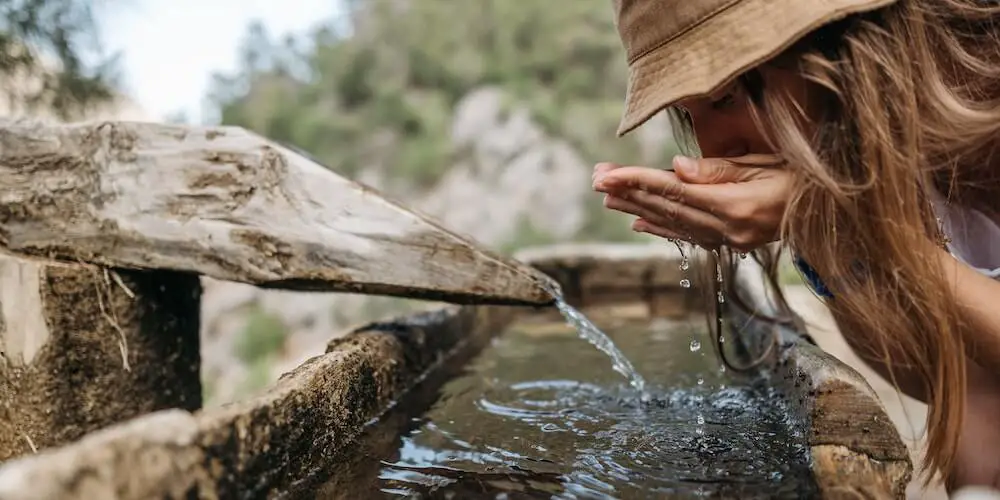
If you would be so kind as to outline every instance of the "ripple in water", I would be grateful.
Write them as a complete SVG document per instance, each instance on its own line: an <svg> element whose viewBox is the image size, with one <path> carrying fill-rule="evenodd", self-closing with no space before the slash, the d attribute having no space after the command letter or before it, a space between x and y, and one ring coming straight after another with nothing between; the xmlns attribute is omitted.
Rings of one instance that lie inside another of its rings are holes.
<svg viewBox="0 0 1000 500"><path fill-rule="evenodd" d="M431 410L414 421L419 427L402 437L397 452L383 461L378 476L378 491L386 497L483 498L623 498L702 495L744 498L802 498L810 495L803 434L787 419L783 401L769 390L729 380L713 356L692 356L686 348L695 327L678 322L663 332L648 326L604 330L645 375L648 401L608 369L603 354L576 340L571 330L517 328L506 333L470 366L466 375L448 382Z"/></svg>

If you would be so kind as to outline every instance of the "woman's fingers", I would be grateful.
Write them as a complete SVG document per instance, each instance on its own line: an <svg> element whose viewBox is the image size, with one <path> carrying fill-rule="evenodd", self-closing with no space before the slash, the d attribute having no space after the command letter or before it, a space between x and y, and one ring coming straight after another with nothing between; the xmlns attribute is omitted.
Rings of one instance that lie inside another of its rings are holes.
<svg viewBox="0 0 1000 500"><path fill-rule="evenodd" d="M684 235L683 239L693 239L699 241L716 241L724 228L724 222L712 215L701 211L695 208L671 201L652 194L637 190L633 190L626 193L606 195L605 206L643 219L652 224Z"/></svg>
<svg viewBox="0 0 1000 500"><path fill-rule="evenodd" d="M656 224L665 226L678 225L677 221L670 222L670 220L666 214L661 214L619 196L609 194L605 196L604 203L605 207L611 209L641 218L645 218L652 221Z"/></svg>
<svg viewBox="0 0 1000 500"><path fill-rule="evenodd" d="M687 237L669 229L656 225L644 219L638 218L632 225L632 229L637 232L641 232L651 234L666 239L687 241Z"/></svg>
<svg viewBox="0 0 1000 500"><path fill-rule="evenodd" d="M637 227L646 228L643 232L669 238L677 237L709 247L725 244L741 250L751 249L778 237L791 177L781 158L771 155L749 155L737 158L696 160L682 157L675 158L675 172L642 167L601 164L595 167L593 179L595 190L607 193L606 205L610 208L637 216L642 220Z"/></svg>
<svg viewBox="0 0 1000 500"><path fill-rule="evenodd" d="M692 206L707 212L714 213L718 212L727 202L724 196L720 198L720 190L712 190L710 185L686 184L673 172L643 167L633 167L627 166L614 169L595 179L594 186L598 191L609 193L621 192L625 190L632 190L643 191L653 194L674 202Z"/></svg>
<svg viewBox="0 0 1000 500"><path fill-rule="evenodd" d="M622 168L622 165L606 162L595 164L594 171L592 177L592 181L596 181L599 177L602 177L611 171L618 168Z"/></svg>

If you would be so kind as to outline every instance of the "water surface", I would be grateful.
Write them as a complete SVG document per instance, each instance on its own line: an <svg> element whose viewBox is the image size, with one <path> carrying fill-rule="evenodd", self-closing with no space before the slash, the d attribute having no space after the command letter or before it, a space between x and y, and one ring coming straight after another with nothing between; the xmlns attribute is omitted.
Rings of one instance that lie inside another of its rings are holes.
<svg viewBox="0 0 1000 500"><path fill-rule="evenodd" d="M708 347L692 351L692 340L709 347L703 323L660 323L621 326L600 325L645 378L648 402L611 367L605 354L578 338L574 330L558 324L514 326L423 404L405 402L368 431L366 449L350 470L340 469L337 480L322 488L318 498L700 498L807 498L812 490L805 459L803 433L788 418L782 400L765 388L743 385L720 371L715 355Z"/></svg>

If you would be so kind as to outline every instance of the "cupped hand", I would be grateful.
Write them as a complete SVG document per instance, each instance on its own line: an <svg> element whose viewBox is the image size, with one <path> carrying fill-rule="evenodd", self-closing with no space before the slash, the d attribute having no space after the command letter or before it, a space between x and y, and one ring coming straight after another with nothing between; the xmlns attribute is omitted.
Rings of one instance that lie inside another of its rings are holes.
<svg viewBox="0 0 1000 500"><path fill-rule="evenodd" d="M693 159L679 156L674 159L674 172L659 169L603 163L595 166L593 180L594 190L605 193L605 207L639 217L633 224L633 230L671 239L689 241L710 249L724 245L743 251L749 251L778 239L791 184L791 175L780 158L769 155L749 155L735 158Z"/></svg>

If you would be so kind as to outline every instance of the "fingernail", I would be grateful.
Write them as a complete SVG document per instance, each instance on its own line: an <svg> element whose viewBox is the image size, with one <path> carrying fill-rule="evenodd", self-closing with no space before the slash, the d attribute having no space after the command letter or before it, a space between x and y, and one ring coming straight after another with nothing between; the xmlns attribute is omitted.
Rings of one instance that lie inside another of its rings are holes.
<svg viewBox="0 0 1000 500"><path fill-rule="evenodd" d="M694 159L684 156L679 155L674 157L673 162L676 169L683 171L683 173L690 175L696 175L698 167L697 163Z"/></svg>

